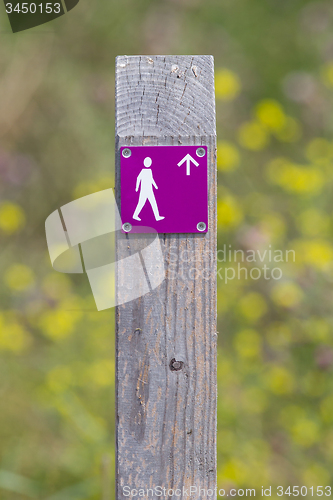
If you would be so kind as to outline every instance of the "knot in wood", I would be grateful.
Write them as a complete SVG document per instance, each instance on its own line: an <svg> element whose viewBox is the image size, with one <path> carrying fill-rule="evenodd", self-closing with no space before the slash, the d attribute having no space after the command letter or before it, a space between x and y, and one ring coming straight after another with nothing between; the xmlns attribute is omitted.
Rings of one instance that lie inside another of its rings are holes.
<svg viewBox="0 0 333 500"><path fill-rule="evenodd" d="M170 370L173 371L178 371L182 369L184 363L182 362L184 361L177 361L174 357L170 362Z"/></svg>

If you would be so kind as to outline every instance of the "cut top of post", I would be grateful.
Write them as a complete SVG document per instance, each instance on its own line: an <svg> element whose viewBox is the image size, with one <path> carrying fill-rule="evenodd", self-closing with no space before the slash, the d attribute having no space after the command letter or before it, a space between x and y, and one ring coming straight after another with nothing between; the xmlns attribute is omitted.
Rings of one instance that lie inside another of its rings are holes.
<svg viewBox="0 0 333 500"><path fill-rule="evenodd" d="M116 133L117 137L142 136L155 137L163 135L176 137L185 136L211 136L216 135L215 100L214 87L214 62L212 56L117 56L116 61Z"/></svg>

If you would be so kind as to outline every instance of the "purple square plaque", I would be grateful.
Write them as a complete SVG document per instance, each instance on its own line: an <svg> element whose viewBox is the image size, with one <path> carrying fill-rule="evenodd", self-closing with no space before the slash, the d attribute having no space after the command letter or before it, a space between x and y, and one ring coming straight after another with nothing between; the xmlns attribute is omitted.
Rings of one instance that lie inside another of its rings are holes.
<svg viewBox="0 0 333 500"><path fill-rule="evenodd" d="M134 233L139 232L150 232L167 233L203 233L208 231L208 197L207 174L207 146L132 146L130 147L122 147L120 151L121 165L121 209L122 231Z"/></svg>

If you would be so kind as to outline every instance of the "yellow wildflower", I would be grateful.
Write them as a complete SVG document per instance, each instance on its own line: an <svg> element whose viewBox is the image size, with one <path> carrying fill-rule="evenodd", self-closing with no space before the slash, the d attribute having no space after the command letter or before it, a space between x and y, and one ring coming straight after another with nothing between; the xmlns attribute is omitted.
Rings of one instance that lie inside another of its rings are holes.
<svg viewBox="0 0 333 500"><path fill-rule="evenodd" d="M56 341L64 339L71 335L73 333L78 320L78 315L73 311L64 310L60 309L53 309L55 310L50 310L43 313L39 321L39 326L44 335Z"/></svg>
<svg viewBox="0 0 333 500"><path fill-rule="evenodd" d="M280 186L285 190L291 192L295 192L301 194L316 194L322 190L325 180L323 172L316 168L305 166L297 165L283 158L278 158L271 161L267 166L267 172L268 178L271 182Z"/></svg>
<svg viewBox="0 0 333 500"><path fill-rule="evenodd" d="M14 264L5 270L3 278L5 283L8 287L14 291L19 292L23 291L29 288L33 285L35 280L33 272L31 268L23 264Z"/></svg>
<svg viewBox="0 0 333 500"><path fill-rule="evenodd" d="M224 171L230 171L234 170L238 167L240 159L239 153L236 147L232 144L226 141L219 141L217 149L217 166L219 170Z"/></svg>
<svg viewBox="0 0 333 500"><path fill-rule="evenodd" d="M324 240L320 239L314 240L301 240L294 242L294 246L296 253L298 259L304 263L312 266L320 271L324 271L328 269L333 259L333 249L332 245L328 242Z"/></svg>
<svg viewBox="0 0 333 500"><path fill-rule="evenodd" d="M317 209L313 208L309 208L301 213L297 218L298 226L303 234L311 237L320 235L325 234L328 232L330 225L330 220L328 215L321 211Z"/></svg>
<svg viewBox="0 0 333 500"><path fill-rule="evenodd" d="M18 230L22 228L25 222L25 215L23 209L18 205L14 203L10 202L5 202L0 205L0 230L9 235L14 233L18 231Z"/></svg>
<svg viewBox="0 0 333 500"><path fill-rule="evenodd" d="M218 201L217 208L217 214L218 226L223 229L227 229L237 227L241 222L243 218L243 214L240 206L237 201L232 195L227 195Z"/></svg>
<svg viewBox="0 0 333 500"><path fill-rule="evenodd" d="M295 119L288 116L285 118L285 122L282 128L274 131L275 137L282 142L292 143L298 141L302 134L300 123Z"/></svg>
<svg viewBox="0 0 333 500"><path fill-rule="evenodd" d="M269 389L275 394L279 395L290 394L294 391L295 383L294 378L292 373L285 368L281 366L274 366L269 369L268 373L266 373L265 378L266 383Z"/></svg>
<svg viewBox="0 0 333 500"><path fill-rule="evenodd" d="M254 292L250 292L240 299L238 307L241 314L250 322L255 323L266 313L267 309L266 301L261 294Z"/></svg>
<svg viewBox="0 0 333 500"><path fill-rule="evenodd" d="M255 330L251 329L243 330L236 335L234 341L234 345L239 356L243 358L257 358L260 356L261 348L261 339L259 334Z"/></svg>
<svg viewBox="0 0 333 500"><path fill-rule="evenodd" d="M303 293L301 288L295 283L291 282L283 282L275 285L271 293L272 300L278 305L284 307L289 308L293 308L297 306L301 301L303 297Z"/></svg>
<svg viewBox="0 0 333 500"><path fill-rule="evenodd" d="M307 146L306 151L306 155L308 159L312 162L320 164L320 165L324 165L331 161L333 157L333 144L327 140L323 138L313 138Z"/></svg>
<svg viewBox="0 0 333 500"><path fill-rule="evenodd" d="M96 362L90 366L88 371L89 375L89 379L93 381L97 385L102 387L107 386L113 385L114 381L114 366L111 360L107 359L103 359Z"/></svg>
<svg viewBox="0 0 333 500"><path fill-rule="evenodd" d="M27 349L31 343L31 339L28 333L13 315L9 315L4 313L0 313L0 350L9 351L14 353L19 354Z"/></svg>
<svg viewBox="0 0 333 500"><path fill-rule="evenodd" d="M226 481L232 481L237 484L243 484L246 480L249 474L247 466L242 462L235 458L233 458L226 462L223 468L222 473L220 477L220 480L222 483Z"/></svg>
<svg viewBox="0 0 333 500"><path fill-rule="evenodd" d="M314 464L306 468L303 474L302 484L309 486L308 488L314 487L316 492L316 486L322 486L322 492L328 493L328 490L325 491L325 489L323 486L330 485L331 473L321 465L315 462Z"/></svg>
<svg viewBox="0 0 333 500"><path fill-rule="evenodd" d="M261 124L257 122L254 121L250 122L246 122L241 125L238 131L238 135L239 143L245 148L254 151L258 151L264 149L268 145L269 141L269 136L265 127Z"/></svg>
<svg viewBox="0 0 333 500"><path fill-rule="evenodd" d="M292 438L296 443L306 448L311 446L318 442L320 438L320 434L318 425L315 421L308 418L301 418L293 425L291 430Z"/></svg>
<svg viewBox="0 0 333 500"><path fill-rule="evenodd" d="M283 218L280 214L271 212L264 215L260 222L260 227L263 233L267 235L270 241L274 242L276 240L280 239L285 234L286 226Z"/></svg>
<svg viewBox="0 0 333 500"><path fill-rule="evenodd" d="M276 100L270 99L264 99L257 104L255 112L256 116L261 123L265 126L272 130L282 130L286 122L286 117L282 107Z"/></svg>
<svg viewBox="0 0 333 500"><path fill-rule="evenodd" d="M239 78L236 73L226 68L221 68L216 71L215 78L215 87L216 97L226 101L230 101L234 99L240 93L241 86Z"/></svg>

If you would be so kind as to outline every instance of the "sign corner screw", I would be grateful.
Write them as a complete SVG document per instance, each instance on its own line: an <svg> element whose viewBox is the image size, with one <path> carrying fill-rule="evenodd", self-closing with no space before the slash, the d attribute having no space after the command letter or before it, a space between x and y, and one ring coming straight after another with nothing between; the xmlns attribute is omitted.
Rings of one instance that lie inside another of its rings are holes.
<svg viewBox="0 0 333 500"><path fill-rule="evenodd" d="M130 149L128 148L126 148L122 150L122 156L126 158L129 158L130 157L132 153Z"/></svg>
<svg viewBox="0 0 333 500"><path fill-rule="evenodd" d="M122 225L122 229L126 232L130 232L132 228L132 225L129 223L125 223Z"/></svg>

